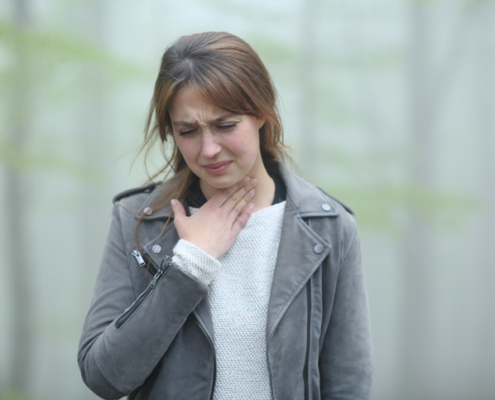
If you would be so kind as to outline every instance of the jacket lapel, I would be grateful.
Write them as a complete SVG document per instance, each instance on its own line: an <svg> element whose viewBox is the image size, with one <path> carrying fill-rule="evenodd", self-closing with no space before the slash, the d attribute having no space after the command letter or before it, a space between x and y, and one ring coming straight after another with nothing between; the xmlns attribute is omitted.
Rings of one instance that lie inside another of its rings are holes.
<svg viewBox="0 0 495 400"><path fill-rule="evenodd" d="M267 326L267 340L269 340L278 323L293 300L330 251L330 245L313 232L303 219L291 201L287 199L278 254L273 279L268 307Z"/></svg>
<svg viewBox="0 0 495 400"><path fill-rule="evenodd" d="M331 245L312 230L306 219L310 218L333 217L339 214L337 207L331 207L328 203L328 198L319 189L300 178L288 170L283 164L274 162L267 164L267 168L276 168L286 184L287 194L286 204L279 247L268 306L267 325L267 344L278 323L294 299L331 250Z"/></svg>

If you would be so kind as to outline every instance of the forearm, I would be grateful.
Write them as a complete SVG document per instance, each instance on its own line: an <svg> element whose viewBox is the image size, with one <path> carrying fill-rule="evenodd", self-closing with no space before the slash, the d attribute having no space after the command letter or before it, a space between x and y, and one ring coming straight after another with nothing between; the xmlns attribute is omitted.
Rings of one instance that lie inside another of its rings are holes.
<svg viewBox="0 0 495 400"><path fill-rule="evenodd" d="M207 287L195 279L181 272L173 263L157 282L155 287L144 292L145 298L138 298L130 308L113 321L99 334L92 327L101 325L97 321L98 316L90 314L84 331L79 354L79 362L86 384L99 395L100 387L105 392L110 392L109 385L121 395L125 395L141 385L157 364L174 338L188 316L207 293ZM118 320L125 321L120 325L115 325Z"/></svg>

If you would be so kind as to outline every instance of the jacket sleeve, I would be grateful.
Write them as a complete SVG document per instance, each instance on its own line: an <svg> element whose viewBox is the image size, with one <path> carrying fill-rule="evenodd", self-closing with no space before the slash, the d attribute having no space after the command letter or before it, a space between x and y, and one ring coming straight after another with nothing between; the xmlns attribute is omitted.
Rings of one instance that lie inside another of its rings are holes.
<svg viewBox="0 0 495 400"><path fill-rule="evenodd" d="M207 293L208 287L195 278L184 273L173 263L159 279L154 286L150 286L136 299L131 278L131 273L125 247L120 214L122 208L117 204L114 209L112 222L96 283L92 301L84 326L78 353L78 362L84 382L97 395L106 399L117 399L129 394L141 385L154 369L188 316ZM116 326L117 321L125 314L125 322Z"/></svg>
<svg viewBox="0 0 495 400"><path fill-rule="evenodd" d="M355 226L347 246L343 251L342 263L337 280L332 314L320 354L321 391L322 399L343 400L368 400L371 396L371 387L373 367L372 362L372 348L368 304L361 265L360 242Z"/></svg>

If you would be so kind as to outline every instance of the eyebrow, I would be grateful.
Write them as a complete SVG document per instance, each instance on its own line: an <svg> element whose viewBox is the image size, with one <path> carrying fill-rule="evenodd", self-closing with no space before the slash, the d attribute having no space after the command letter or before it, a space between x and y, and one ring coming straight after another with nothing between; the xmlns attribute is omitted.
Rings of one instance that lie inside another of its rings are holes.
<svg viewBox="0 0 495 400"><path fill-rule="evenodd" d="M225 120L226 119L236 116L236 114L230 113L226 113L228 114L223 114L207 122L209 124L217 123ZM196 122L184 121L176 121L172 123L175 126L187 126L187 127L196 125Z"/></svg>

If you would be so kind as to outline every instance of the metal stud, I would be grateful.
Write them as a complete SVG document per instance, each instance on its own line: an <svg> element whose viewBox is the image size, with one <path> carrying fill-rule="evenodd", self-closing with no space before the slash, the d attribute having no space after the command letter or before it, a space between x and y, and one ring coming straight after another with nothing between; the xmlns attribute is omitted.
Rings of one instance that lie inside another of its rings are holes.
<svg viewBox="0 0 495 400"><path fill-rule="evenodd" d="M152 249L153 253L158 254L156 253L160 253L162 248L161 247L160 245L156 244L154 245L153 245Z"/></svg>
<svg viewBox="0 0 495 400"><path fill-rule="evenodd" d="M317 244L316 246L315 244L314 251L317 255L318 254L322 253L324 248L323 245L319 244Z"/></svg>
<svg viewBox="0 0 495 400"><path fill-rule="evenodd" d="M329 204L325 203L323 204L322 204L321 208L325 211L329 211L331 210L331 206Z"/></svg>
<svg viewBox="0 0 495 400"><path fill-rule="evenodd" d="M143 213L145 213L147 215L151 215L153 211L152 210L150 207L146 207L143 211Z"/></svg>

